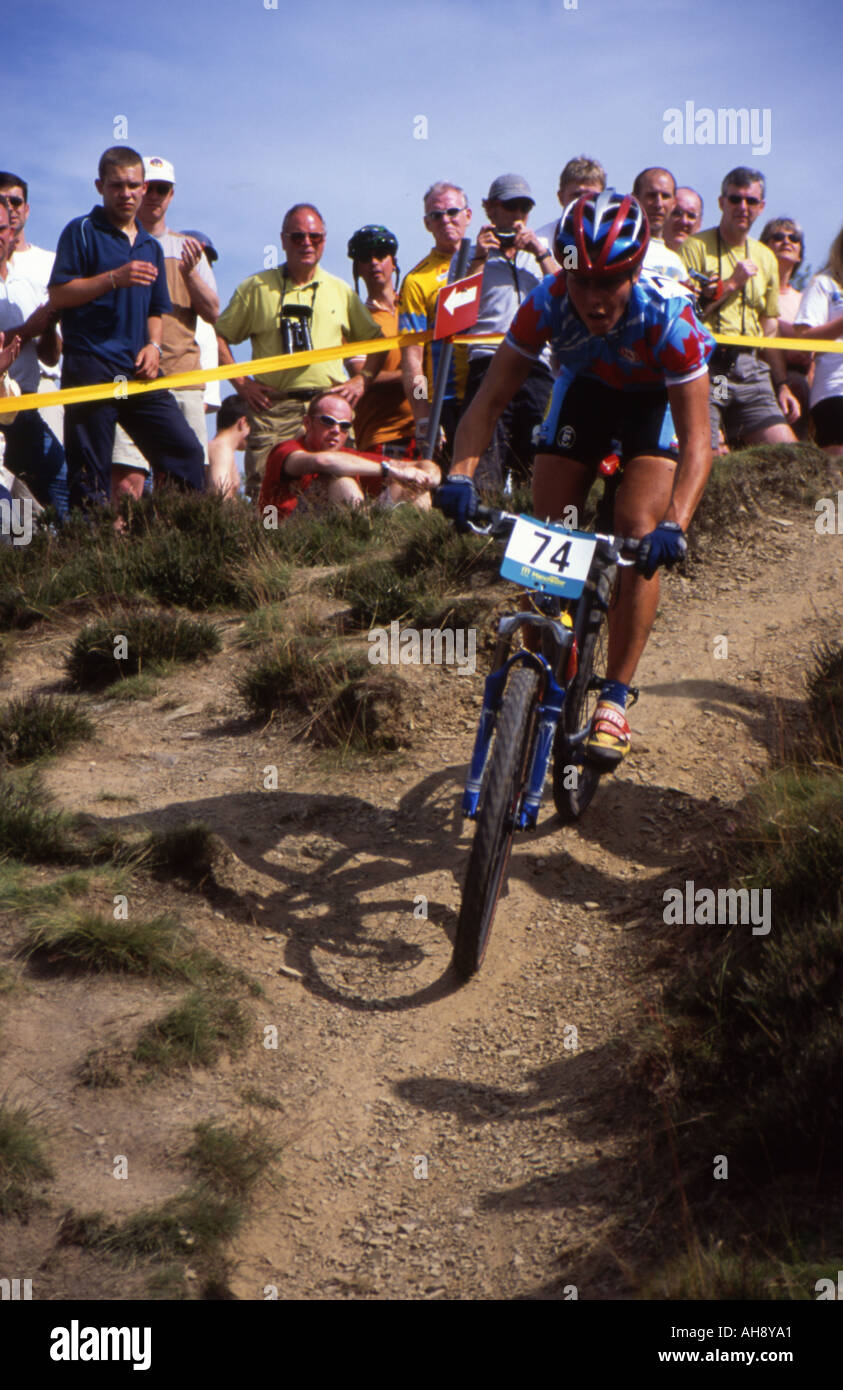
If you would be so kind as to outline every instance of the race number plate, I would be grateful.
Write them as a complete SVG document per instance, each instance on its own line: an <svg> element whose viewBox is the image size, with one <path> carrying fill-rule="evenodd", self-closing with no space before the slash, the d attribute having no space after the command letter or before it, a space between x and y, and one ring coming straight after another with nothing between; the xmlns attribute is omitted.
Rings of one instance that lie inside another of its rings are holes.
<svg viewBox="0 0 843 1390"><path fill-rule="evenodd" d="M511 533L500 570L501 576L530 589L576 599L583 590L596 545L595 536L574 531L552 523L538 521L528 516L520 516Z"/></svg>

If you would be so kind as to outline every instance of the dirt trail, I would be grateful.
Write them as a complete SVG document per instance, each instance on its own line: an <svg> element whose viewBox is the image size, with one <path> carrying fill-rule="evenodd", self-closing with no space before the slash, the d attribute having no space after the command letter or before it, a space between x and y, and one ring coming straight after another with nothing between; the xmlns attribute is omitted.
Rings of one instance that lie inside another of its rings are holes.
<svg viewBox="0 0 843 1390"><path fill-rule="evenodd" d="M233 678L244 657L230 646L209 667L166 681L162 697L129 706L98 706L98 738L49 767L46 780L60 803L118 823L203 818L233 852L221 875L233 894L222 909L183 894L178 908L208 946L252 972L267 992L254 1006L254 1035L244 1057L153 1087L80 1092L73 1069L94 1041L131 1038L145 1019L163 1011L162 993L143 984L40 985L8 1005L0 1044L4 1074L43 1102L68 1156L49 1192L54 1215L34 1223L25 1240L46 1259L61 1204L118 1211L169 1195L184 1179L176 1157L197 1118L249 1114L241 1093L248 1087L275 1098L283 1110L253 1110L284 1141L283 1185L263 1188L253 1218L234 1244L231 1288L239 1298L287 1297L511 1298L616 1297L631 1292L627 1270L647 1260L653 1214L671 1179L638 1164L643 1126L623 1079L624 1038L638 1002L657 993L665 947L661 890L688 857L765 767L776 699L796 697L809 643L840 633L839 540L814 533L812 516L792 511L727 557L711 555L690 580L668 579L657 626L638 676L643 697L632 713L634 756L602 790L580 828L560 828L547 803L536 834L517 841L486 964L475 982L456 990L447 967L468 843L457 808L482 680L439 669L412 672L425 701L415 746L408 754L351 769L239 721ZM45 688L55 682L56 654L67 641L52 635L24 641L12 669L14 684ZM134 1182L114 1183L97 1152L128 1154ZM45 1297L65 1292L69 1267L52 1258L44 1269ZM268 765L278 767L278 791L262 787ZM728 656L713 655L719 637L728 638ZM102 794L137 799L111 806Z"/></svg>

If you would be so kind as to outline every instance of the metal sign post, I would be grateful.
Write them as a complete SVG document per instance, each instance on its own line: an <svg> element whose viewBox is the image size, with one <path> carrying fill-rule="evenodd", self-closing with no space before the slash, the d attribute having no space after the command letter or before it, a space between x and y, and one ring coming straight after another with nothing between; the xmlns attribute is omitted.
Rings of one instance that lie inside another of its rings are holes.
<svg viewBox="0 0 843 1390"><path fill-rule="evenodd" d="M453 343L449 340L444 342L440 356L438 372L435 379L433 396L428 424L428 448L432 457L436 446L443 402L453 354ZM453 280L463 279L467 268L471 246L469 238L462 238L458 252Z"/></svg>

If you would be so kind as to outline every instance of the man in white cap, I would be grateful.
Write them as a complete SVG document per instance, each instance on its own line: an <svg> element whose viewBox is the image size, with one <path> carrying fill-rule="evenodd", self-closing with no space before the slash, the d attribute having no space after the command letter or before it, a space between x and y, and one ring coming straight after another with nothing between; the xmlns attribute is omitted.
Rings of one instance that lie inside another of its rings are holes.
<svg viewBox="0 0 843 1390"><path fill-rule="evenodd" d="M219 313L219 301L215 279L202 242L193 236L175 232L167 224L167 214L174 195L175 177L173 163L159 156L144 156L146 191L136 217L144 230L159 241L163 249L167 285L173 306L172 313L163 316L162 327L161 372L165 376L200 368L200 350L196 335L198 317L213 325ZM116 500L125 495L141 497L150 464L118 424L112 458L112 498ZM201 444L208 462L203 383L172 390L176 403Z"/></svg>
<svg viewBox="0 0 843 1390"><path fill-rule="evenodd" d="M472 332L506 334L521 302L546 275L555 274L560 268L546 242L527 223L535 203L528 182L518 174L505 174L493 180L483 206L488 220L479 232L467 273L483 272L478 320ZM544 417L553 381L550 353L548 348L499 418L490 444L479 463L474 482L480 487L500 489L510 471L520 482L529 482L533 455L532 434ZM487 342L471 346L463 409L467 407L476 394L491 363L497 343Z"/></svg>

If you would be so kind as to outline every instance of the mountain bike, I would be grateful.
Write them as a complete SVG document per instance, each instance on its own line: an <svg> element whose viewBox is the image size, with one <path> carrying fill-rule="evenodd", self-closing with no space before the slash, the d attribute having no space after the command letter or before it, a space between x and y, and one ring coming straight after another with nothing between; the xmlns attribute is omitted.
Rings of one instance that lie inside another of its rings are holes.
<svg viewBox="0 0 843 1390"><path fill-rule="evenodd" d="M500 619L492 669L485 682L483 704L462 803L463 815L478 822L466 872L452 960L455 973L465 981L477 971L483 961L516 830L535 830L550 760L555 808L563 822L575 822L591 803L605 769L589 759L585 745L605 675L608 612L619 567L635 563L620 554L635 549L638 542L596 532L584 532L495 509L480 508L477 514L485 524L470 524L474 532L508 540L500 573L530 591L531 609L508 613ZM514 638L520 631L524 645L513 651Z"/></svg>

